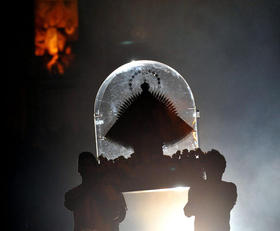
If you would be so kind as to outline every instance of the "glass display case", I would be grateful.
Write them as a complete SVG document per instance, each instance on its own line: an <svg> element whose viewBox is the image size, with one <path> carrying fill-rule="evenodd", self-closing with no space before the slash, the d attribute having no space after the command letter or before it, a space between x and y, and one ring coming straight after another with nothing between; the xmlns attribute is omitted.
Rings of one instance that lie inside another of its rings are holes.
<svg viewBox="0 0 280 231"><path fill-rule="evenodd" d="M162 154L170 156L178 151L186 149L193 150L199 147L198 138L198 130L197 121L198 115L193 94L186 80L174 69L160 62L143 60L141 61L133 61L118 68L107 77L102 84L97 93L94 106L94 118L96 145L96 152L98 157L103 156L109 160L113 160L121 156L129 158L134 151L134 146L124 145L120 142L115 142L111 139L108 139L106 135L118 120L123 112L141 95L146 91L150 93L157 100L171 109L169 111L178 117L178 119L191 128L191 131L179 140L173 143L167 142L162 144ZM140 130L132 126L130 131L128 129L130 137L138 134L133 130ZM154 119L148 114L146 120ZM159 126L164 126L165 122ZM142 125L138 125L140 129Z"/></svg>

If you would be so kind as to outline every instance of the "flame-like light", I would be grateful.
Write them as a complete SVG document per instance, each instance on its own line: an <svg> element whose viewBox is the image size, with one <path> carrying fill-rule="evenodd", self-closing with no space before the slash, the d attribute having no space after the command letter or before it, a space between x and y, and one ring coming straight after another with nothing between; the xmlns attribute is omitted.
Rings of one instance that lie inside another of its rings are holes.
<svg viewBox="0 0 280 231"><path fill-rule="evenodd" d="M72 53L71 46L71 42L77 40L78 34L77 30L78 28L78 7L77 0L35 0L35 56L46 56L48 60L47 61L46 68L51 72L58 72L59 74L63 74L65 69L70 63L74 57Z"/></svg>

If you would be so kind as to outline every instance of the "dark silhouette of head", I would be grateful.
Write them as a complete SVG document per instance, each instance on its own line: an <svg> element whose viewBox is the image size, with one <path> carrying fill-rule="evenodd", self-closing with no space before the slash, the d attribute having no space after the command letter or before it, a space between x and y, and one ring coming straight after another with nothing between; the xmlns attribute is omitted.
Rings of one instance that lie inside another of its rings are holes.
<svg viewBox="0 0 280 231"><path fill-rule="evenodd" d="M204 163L204 168L206 173L207 179L208 180L215 180L213 181L219 180L217 181L221 180L221 179L226 167L226 162L225 157L216 150L212 150L208 152L207 152L205 156Z"/></svg>
<svg viewBox="0 0 280 231"><path fill-rule="evenodd" d="M83 179L91 177L91 176L97 168L98 167L98 163L96 159L92 153L88 152L83 152L79 154L78 165L78 171L82 177Z"/></svg>
<svg viewBox="0 0 280 231"><path fill-rule="evenodd" d="M141 84L141 88L143 92L148 92L149 91L149 87L150 88L148 83L144 82L145 83Z"/></svg>

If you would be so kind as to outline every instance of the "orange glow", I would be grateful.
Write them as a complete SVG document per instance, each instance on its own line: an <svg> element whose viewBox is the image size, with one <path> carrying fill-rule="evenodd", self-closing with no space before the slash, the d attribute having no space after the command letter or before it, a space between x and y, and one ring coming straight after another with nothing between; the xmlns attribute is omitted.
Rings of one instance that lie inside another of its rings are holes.
<svg viewBox="0 0 280 231"><path fill-rule="evenodd" d="M57 72L60 74L64 74L65 67L69 66L74 56L72 53L72 50L70 46L71 42L77 40L78 34L77 30L78 28L78 11L77 0L35 0L35 56L46 56L48 59L46 67L50 72Z"/></svg>

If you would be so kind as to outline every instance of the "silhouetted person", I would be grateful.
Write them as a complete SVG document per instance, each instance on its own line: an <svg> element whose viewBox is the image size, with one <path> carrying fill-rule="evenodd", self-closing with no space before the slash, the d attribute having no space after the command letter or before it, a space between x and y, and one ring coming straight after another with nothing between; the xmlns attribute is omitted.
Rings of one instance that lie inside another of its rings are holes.
<svg viewBox="0 0 280 231"><path fill-rule="evenodd" d="M110 231L119 231L119 223L121 223L124 219L126 215L127 208L125 200L122 193L118 190L117 184L118 180L118 176L116 176L110 172L106 171L103 175L105 176L102 179L102 184L99 186L101 190L99 191L103 194L100 196L104 198L103 203L100 204L101 208L101 212L103 215L109 228L110 228Z"/></svg>
<svg viewBox="0 0 280 231"><path fill-rule="evenodd" d="M78 170L82 178L82 183L65 194L65 207L72 211L74 216L74 231L118 231L119 223L123 220L125 216L126 207L121 207L126 204L120 192L119 192L100 175L101 171L95 158L90 152L84 152L79 155Z"/></svg>
<svg viewBox="0 0 280 231"><path fill-rule="evenodd" d="M195 231L230 231L230 212L236 202L237 197L237 193L236 186L234 183L222 181L222 176L224 172L226 165L226 161L223 155L221 155L217 150L212 150L205 155L204 169L205 169L207 179L205 180L201 179L200 182L196 182L189 190L188 201L184 209L185 215L189 217L191 216L195 216Z"/></svg>
<svg viewBox="0 0 280 231"><path fill-rule="evenodd" d="M78 171L82 178L82 183L78 186L65 193L65 200L64 204L66 208L67 208L73 212L74 220L74 231L80 231L95 230L98 225L99 221L98 216L98 208L97 208L95 195L93 193L93 178L98 178L97 174L98 174L97 168L98 164L95 158L90 152L84 152L79 155L78 166Z"/></svg>

